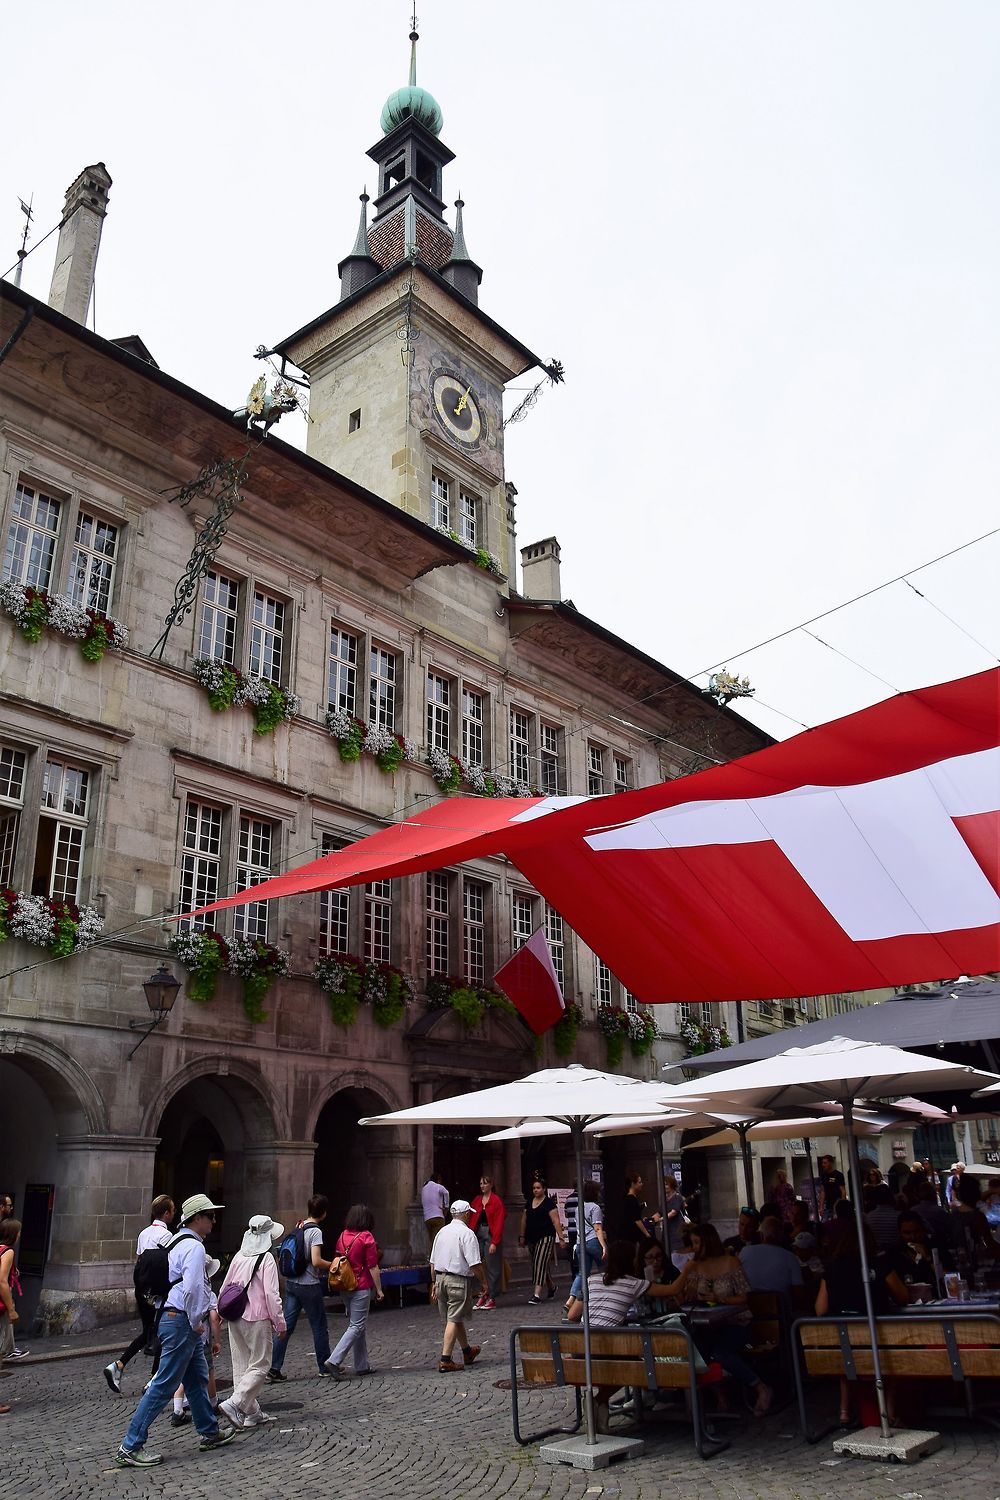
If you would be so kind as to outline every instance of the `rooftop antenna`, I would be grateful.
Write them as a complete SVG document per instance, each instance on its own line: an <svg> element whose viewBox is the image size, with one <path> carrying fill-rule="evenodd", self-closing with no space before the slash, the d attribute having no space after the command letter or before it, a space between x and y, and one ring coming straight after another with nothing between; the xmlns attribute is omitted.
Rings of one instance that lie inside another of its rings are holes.
<svg viewBox="0 0 1000 1500"><path fill-rule="evenodd" d="M416 72L416 44L419 39L417 28L418 24L418 19L416 11L416 4L414 0L411 17L411 31L409 37L411 48L409 76L408 82L411 87L415 86L417 81Z"/></svg>
<svg viewBox="0 0 1000 1500"><path fill-rule="evenodd" d="M20 210L26 216L21 245L17 253L17 265L14 278L14 285L20 287L21 283L23 263L28 253L27 244L30 228L30 224L34 216L32 207L33 203L33 193L28 204L19 198Z"/></svg>

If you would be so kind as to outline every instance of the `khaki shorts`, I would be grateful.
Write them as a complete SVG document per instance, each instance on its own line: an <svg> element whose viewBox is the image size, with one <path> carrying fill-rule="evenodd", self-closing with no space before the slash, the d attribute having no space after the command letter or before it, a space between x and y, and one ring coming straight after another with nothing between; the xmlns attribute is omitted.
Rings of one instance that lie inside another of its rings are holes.
<svg viewBox="0 0 1000 1500"><path fill-rule="evenodd" d="M475 1283L472 1278L450 1273L438 1273L436 1279L437 1301L439 1312L443 1322L464 1322L472 1310L474 1299L473 1292Z"/></svg>

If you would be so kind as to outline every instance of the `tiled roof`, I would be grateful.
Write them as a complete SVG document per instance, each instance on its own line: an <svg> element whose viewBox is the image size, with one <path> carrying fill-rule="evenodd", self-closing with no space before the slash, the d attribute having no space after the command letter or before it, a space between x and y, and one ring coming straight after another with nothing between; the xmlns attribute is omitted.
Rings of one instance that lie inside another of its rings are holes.
<svg viewBox="0 0 1000 1500"><path fill-rule="evenodd" d="M369 254L384 269L402 260L406 253L405 233L406 205L402 204L392 213L371 228L368 235ZM452 248L452 235L446 226L416 207L416 234L418 251L421 259L435 270L440 270L448 261Z"/></svg>

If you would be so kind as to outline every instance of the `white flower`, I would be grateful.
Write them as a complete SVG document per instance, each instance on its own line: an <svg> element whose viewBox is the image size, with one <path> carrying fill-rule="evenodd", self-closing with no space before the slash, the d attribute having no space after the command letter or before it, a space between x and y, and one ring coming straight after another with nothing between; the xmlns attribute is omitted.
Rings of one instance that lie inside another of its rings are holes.
<svg viewBox="0 0 1000 1500"><path fill-rule="evenodd" d="M409 737L403 736L402 740L405 761L416 762L419 760L419 750L416 742Z"/></svg>
<svg viewBox="0 0 1000 1500"><path fill-rule="evenodd" d="M269 948L266 957L261 957L255 941L235 936L228 942L228 972L245 979L260 971L261 967L267 967L277 976L288 974L290 966L288 956L281 950Z"/></svg>
<svg viewBox="0 0 1000 1500"><path fill-rule="evenodd" d="M285 690L285 699L284 718L289 720L299 713L301 705L301 700L299 696L292 692Z"/></svg>
<svg viewBox="0 0 1000 1500"><path fill-rule="evenodd" d="M110 616L105 616L106 624L113 648L123 652L128 647L129 639L129 631L127 626L117 618Z"/></svg>
<svg viewBox="0 0 1000 1500"><path fill-rule="evenodd" d="M511 778L501 774L497 774L494 778L494 795L498 797L509 797L515 794L515 782Z"/></svg>
<svg viewBox="0 0 1000 1500"><path fill-rule="evenodd" d="M201 954L201 942L202 934L193 930L183 930L172 933L167 942L168 951L186 968L193 969L198 966Z"/></svg>
<svg viewBox="0 0 1000 1500"><path fill-rule="evenodd" d="M333 737L340 741L347 739L351 736L355 728L355 722L350 714L345 709L337 709L327 713L324 721L327 729Z"/></svg>
<svg viewBox="0 0 1000 1500"><path fill-rule="evenodd" d="M372 723L367 726L363 742L363 748L371 755L378 756L391 748L395 743L395 736L386 728Z"/></svg>
<svg viewBox="0 0 1000 1500"><path fill-rule="evenodd" d="M223 664L214 658L197 658L193 664L193 672L197 682L210 693L218 693L223 685Z"/></svg>
<svg viewBox="0 0 1000 1500"><path fill-rule="evenodd" d="M514 795L527 798L533 796L533 791L530 785L526 782L518 780L514 784Z"/></svg>
<svg viewBox="0 0 1000 1500"><path fill-rule="evenodd" d="M13 915L10 918L8 924L11 935L37 946L48 947L55 937L55 918L43 897L19 893Z"/></svg>
<svg viewBox="0 0 1000 1500"><path fill-rule="evenodd" d="M244 674L238 679L236 688L233 695L233 706L260 706L267 702L270 696L270 684L259 677L252 674Z"/></svg>
<svg viewBox="0 0 1000 1500"><path fill-rule="evenodd" d="M98 940L104 929L104 920L94 905L86 905L80 909L75 940L74 951L79 952L89 947Z"/></svg>
<svg viewBox="0 0 1000 1500"><path fill-rule="evenodd" d="M72 601L67 595L49 595L48 604L48 625L53 629L71 639L82 639L87 632L90 620L86 610Z"/></svg>
<svg viewBox="0 0 1000 1500"><path fill-rule="evenodd" d="M450 787L454 780L454 762L449 754L437 747L433 747L429 751L426 759L435 780L441 787Z"/></svg>
<svg viewBox="0 0 1000 1500"><path fill-rule="evenodd" d="M332 957L318 960L313 971L314 977L322 989L332 994L341 994L345 992L348 978L356 972L354 965L341 962Z"/></svg>
<svg viewBox="0 0 1000 1500"><path fill-rule="evenodd" d="M16 621L20 621L25 615L28 605L26 589L21 584L11 581L5 581L0 584L0 609Z"/></svg>
<svg viewBox="0 0 1000 1500"><path fill-rule="evenodd" d="M486 792L486 777L485 772L481 766L468 764L463 761L462 766L463 777L473 791L481 795Z"/></svg>

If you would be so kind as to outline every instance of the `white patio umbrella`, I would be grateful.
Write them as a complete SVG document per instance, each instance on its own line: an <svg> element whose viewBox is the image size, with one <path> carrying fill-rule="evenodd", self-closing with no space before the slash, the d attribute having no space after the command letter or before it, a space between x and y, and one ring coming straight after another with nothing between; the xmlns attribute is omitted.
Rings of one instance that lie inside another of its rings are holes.
<svg viewBox="0 0 1000 1500"><path fill-rule="evenodd" d="M757 1108L806 1107L832 1100L842 1106L849 1151L849 1161L867 1315L871 1333L872 1355L883 1440L888 1441L890 1437L867 1255L864 1243L861 1184L854 1116L857 1099L879 1099L916 1093L974 1089L988 1082L1000 1088L1000 1078L938 1057L927 1057L883 1044L873 1044L837 1037L808 1048L790 1048L778 1055L677 1086L670 1098L674 1107L680 1107L685 1098L697 1100L700 1108L745 1108L748 1113Z"/></svg>
<svg viewBox="0 0 1000 1500"><path fill-rule="evenodd" d="M667 1104L676 1090L667 1084L642 1082L628 1077L571 1065L565 1068L541 1070L520 1080L358 1121L364 1125L379 1125L476 1123L518 1127L533 1121L545 1121L567 1126L572 1137L576 1161L577 1190L582 1201L583 1178L582 1153L584 1130L598 1120L627 1115L653 1115L661 1108L666 1116ZM583 1336L585 1357L587 1441L590 1446L596 1445L592 1393L588 1282L583 1278Z"/></svg>
<svg viewBox="0 0 1000 1500"><path fill-rule="evenodd" d="M846 1124L841 1114L824 1116L803 1116L792 1118L762 1121L747 1128L747 1139L751 1141L791 1138L840 1137L846 1136ZM880 1116L865 1116L859 1111L854 1120L855 1133L862 1137L875 1136L898 1122L898 1117ZM712 1147L740 1144L740 1133L734 1128L729 1127L718 1130L712 1135L697 1142L698 1147Z"/></svg>

